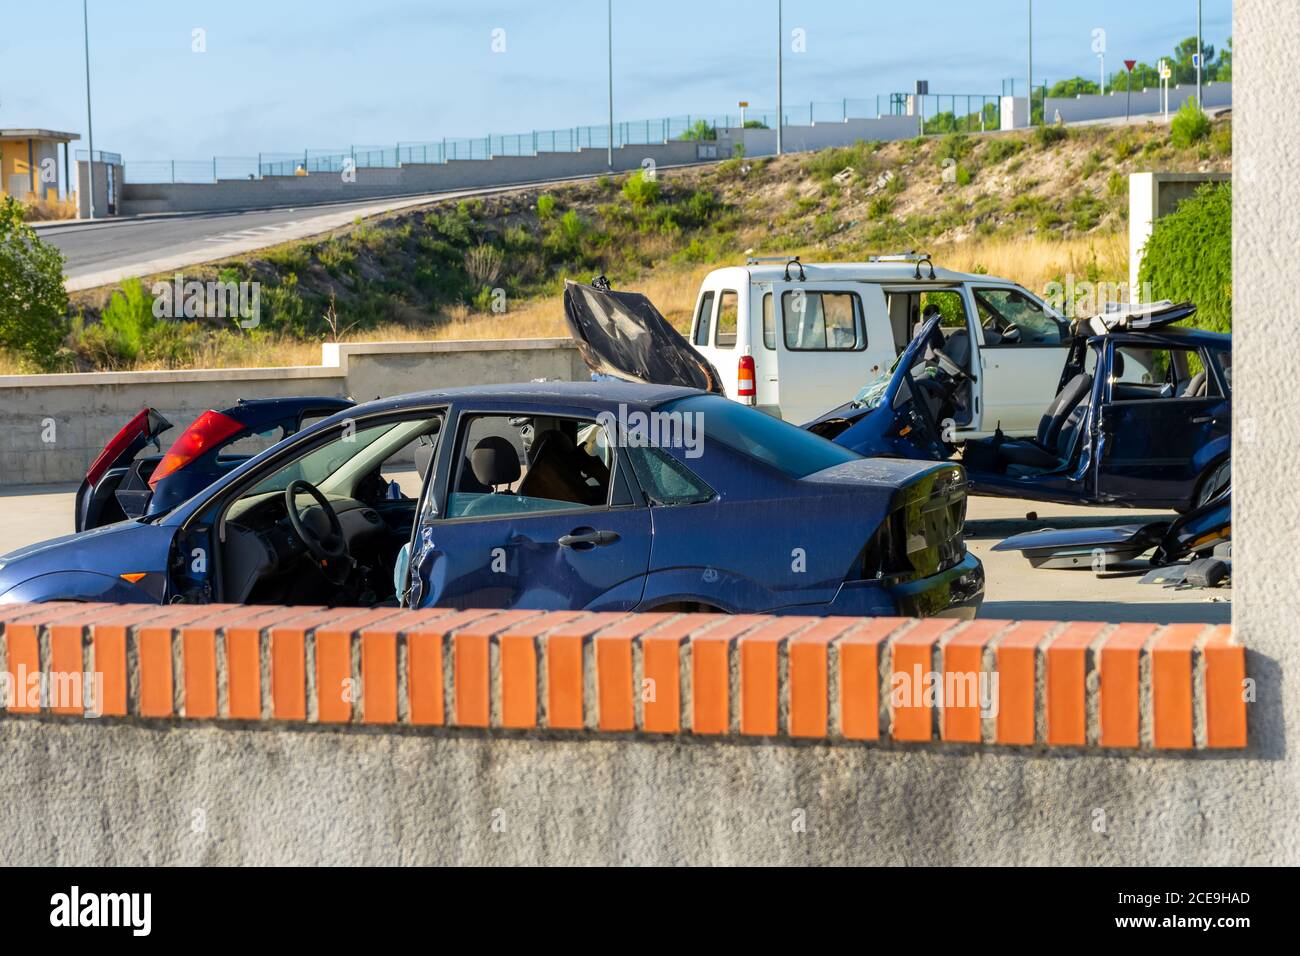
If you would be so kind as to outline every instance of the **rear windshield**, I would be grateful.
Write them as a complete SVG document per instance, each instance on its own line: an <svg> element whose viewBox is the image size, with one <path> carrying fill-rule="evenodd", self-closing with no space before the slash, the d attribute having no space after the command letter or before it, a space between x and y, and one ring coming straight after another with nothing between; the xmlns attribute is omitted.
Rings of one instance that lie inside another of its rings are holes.
<svg viewBox="0 0 1300 956"><path fill-rule="evenodd" d="M662 405L660 410L700 415L700 425L704 446L715 441L775 468L791 478L801 478L830 467L861 458L857 453L755 409L716 395L700 395Z"/></svg>

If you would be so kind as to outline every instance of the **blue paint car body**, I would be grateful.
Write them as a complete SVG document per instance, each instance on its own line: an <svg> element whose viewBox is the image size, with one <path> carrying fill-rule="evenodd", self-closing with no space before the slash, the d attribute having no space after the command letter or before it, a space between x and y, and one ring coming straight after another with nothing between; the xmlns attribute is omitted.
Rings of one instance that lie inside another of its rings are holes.
<svg viewBox="0 0 1300 956"><path fill-rule="evenodd" d="M731 612L870 615L895 613L973 615L983 596L983 568L963 545L966 480L958 464L869 460L722 398L687 389L630 383L555 383L452 389L362 404L305 429L228 471L199 493L166 512L33 546L0 558L0 601L72 599L155 602L225 600L215 522L230 502L310 449L322 446L344 428L433 416L441 423L421 497L375 504L410 513L411 606L554 608L605 610L705 607ZM467 451L461 444L475 416L542 416L591 420L633 411L699 413L704 435L700 455L673 446L661 449L712 491L706 500L674 505L653 504L620 444L611 482L626 481L626 494L600 507L532 514L446 518L454 468ZM810 473L796 476L760 457L782 441L808 456ZM781 430L739 450L753 431ZM582 535L606 534L609 544L588 545ZM143 573L139 584L128 584L120 575ZM197 572L193 554L210 555Z"/></svg>
<svg viewBox="0 0 1300 956"><path fill-rule="evenodd" d="M1075 413L1074 442L1058 462L1035 468L991 467L997 449L995 441L968 442L962 459L974 494L1031 499L1058 503L1189 510L1208 499L1211 485L1227 467L1231 443L1231 382L1216 361L1204 361L1208 394L1135 400L1121 399L1117 350L1170 350L1231 357L1231 336L1153 322L1152 328L1109 332L1075 339L1061 385L1090 366L1092 383ZM898 361L888 381L863 391L853 402L827 413L804 427L864 455L947 460L956 450L941 437L942 422L925 402L916 401L916 375L939 321L936 317L918 332ZM1174 322L1195 312L1189 305L1169 308Z"/></svg>

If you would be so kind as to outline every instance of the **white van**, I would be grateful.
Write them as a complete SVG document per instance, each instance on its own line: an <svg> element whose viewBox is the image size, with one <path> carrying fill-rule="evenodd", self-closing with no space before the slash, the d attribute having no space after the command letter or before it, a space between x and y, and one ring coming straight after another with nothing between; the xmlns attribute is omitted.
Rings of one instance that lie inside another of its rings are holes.
<svg viewBox="0 0 1300 956"><path fill-rule="evenodd" d="M862 263L802 264L797 258L749 259L745 266L716 269L702 281L688 340L719 372L728 396L800 425L845 402L887 370L908 342L928 306L941 310L946 353L975 376L955 427L958 440L990 435L999 425L1006 434L1031 435L1057 390L1071 338L1070 322L1032 293L1007 280L934 268L926 255L879 256Z"/></svg>

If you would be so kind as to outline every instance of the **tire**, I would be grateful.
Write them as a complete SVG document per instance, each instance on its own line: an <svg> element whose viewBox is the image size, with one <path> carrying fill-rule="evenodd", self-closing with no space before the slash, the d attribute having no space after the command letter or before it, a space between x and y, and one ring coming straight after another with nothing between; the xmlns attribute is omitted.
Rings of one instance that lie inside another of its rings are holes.
<svg viewBox="0 0 1300 956"><path fill-rule="evenodd" d="M1198 482L1191 508L1185 510L1193 510L1200 507L1212 498L1215 492L1225 486L1230 486L1231 477L1231 458L1226 458L1221 461L1209 467Z"/></svg>

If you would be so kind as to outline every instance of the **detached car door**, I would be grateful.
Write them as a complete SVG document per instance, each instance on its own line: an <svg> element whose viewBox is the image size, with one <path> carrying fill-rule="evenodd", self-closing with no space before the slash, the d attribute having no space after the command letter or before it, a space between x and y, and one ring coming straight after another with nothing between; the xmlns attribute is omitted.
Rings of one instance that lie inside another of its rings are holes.
<svg viewBox="0 0 1300 956"><path fill-rule="evenodd" d="M422 607L630 610L640 602L650 557L651 525L649 511L625 474L618 453L604 440L604 430L592 420L563 415L464 413L459 416L457 440L450 453L440 456L438 478L428 492L413 544L411 606Z"/></svg>

